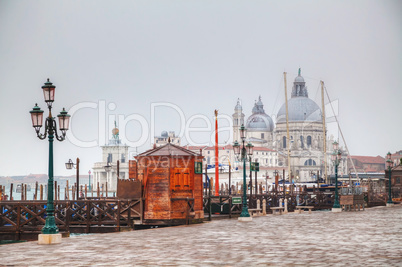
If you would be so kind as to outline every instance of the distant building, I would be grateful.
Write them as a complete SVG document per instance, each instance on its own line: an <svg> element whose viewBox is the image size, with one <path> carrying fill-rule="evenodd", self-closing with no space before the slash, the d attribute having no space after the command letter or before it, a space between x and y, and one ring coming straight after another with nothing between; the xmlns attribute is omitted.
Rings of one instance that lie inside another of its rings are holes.
<svg viewBox="0 0 402 267"><path fill-rule="evenodd" d="M264 147L254 147L253 154L252 158L254 163L256 161L260 163L260 167L277 167L279 162L278 157L278 152L274 150ZM234 168L238 167L242 168L242 162L239 162L235 156L232 145L228 145L224 146L219 146L219 164L230 165ZM194 152L198 153L202 153L204 164L211 165L215 164L215 146L185 146L185 148Z"/></svg>
<svg viewBox="0 0 402 267"><path fill-rule="evenodd" d="M245 122L244 116L240 100L238 100L234 110L233 119L233 134L234 140L240 141L240 136L239 129L243 123L247 130L247 142L251 142L256 148L260 147L276 151L278 162L277 166L284 167L290 164L293 181L311 181L316 180L315 176L319 171L322 178L325 171L325 160L327 163L327 176L333 172L333 168L331 160L332 146L333 140L327 138L326 148L327 152L324 156L324 139L322 113L319 105L309 98L305 81L299 68L298 76L294 80L291 93L291 97L288 101L288 115L289 141L287 137L286 103L283 103L276 116L276 125L273 121L265 112L261 97L261 95L255 103L251 114ZM340 173L346 174L347 170L347 154L345 150L341 148L342 152L342 159L339 168ZM288 162L288 147L290 150L290 162Z"/></svg>
<svg viewBox="0 0 402 267"><path fill-rule="evenodd" d="M119 131L117 127L112 130L113 135L108 144L102 147L102 162L96 162L93 167L92 184L95 192L97 189L97 184L98 182L100 187L105 186L107 182L109 192L115 192L117 188L117 162L119 159L119 179L129 179L128 152L129 145L122 144L119 135ZM109 171L106 171L105 166L112 166Z"/></svg>
<svg viewBox="0 0 402 267"><path fill-rule="evenodd" d="M170 139L170 143L175 145L180 146L180 137L176 136L174 131L168 131L170 132L164 131L162 131L161 136L155 136L154 139L154 143L156 147L159 147L169 143L169 139Z"/></svg>
<svg viewBox="0 0 402 267"><path fill-rule="evenodd" d="M398 151L393 154L391 154L391 160L393 161L394 165L395 166L400 165L400 161L402 157L402 150L400 150Z"/></svg>
<svg viewBox="0 0 402 267"><path fill-rule="evenodd" d="M373 173L380 172L384 172L385 168L385 158L380 156L375 157L371 156L351 156L351 158L355 167L357 172ZM354 168L350 165L349 167L349 171L350 173L354 172Z"/></svg>

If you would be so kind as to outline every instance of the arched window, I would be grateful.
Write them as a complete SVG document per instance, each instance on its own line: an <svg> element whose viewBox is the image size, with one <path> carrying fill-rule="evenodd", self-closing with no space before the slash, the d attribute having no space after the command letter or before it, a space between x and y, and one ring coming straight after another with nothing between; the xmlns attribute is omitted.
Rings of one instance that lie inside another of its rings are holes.
<svg viewBox="0 0 402 267"><path fill-rule="evenodd" d="M283 136L283 148L286 148L286 138L287 137Z"/></svg>
<svg viewBox="0 0 402 267"><path fill-rule="evenodd" d="M307 166L316 166L316 162L314 160L310 159L309 159L305 161L304 165Z"/></svg>
<svg viewBox="0 0 402 267"><path fill-rule="evenodd" d="M312 140L311 136L307 136L307 146L311 146L312 142Z"/></svg>
<svg viewBox="0 0 402 267"><path fill-rule="evenodd" d="M300 136L301 146L301 148L304 148L304 141L303 136Z"/></svg>

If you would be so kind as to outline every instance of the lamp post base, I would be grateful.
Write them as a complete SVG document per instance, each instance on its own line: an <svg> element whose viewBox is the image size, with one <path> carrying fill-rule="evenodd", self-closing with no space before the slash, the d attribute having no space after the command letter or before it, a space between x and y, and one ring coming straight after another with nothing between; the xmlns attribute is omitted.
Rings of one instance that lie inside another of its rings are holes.
<svg viewBox="0 0 402 267"><path fill-rule="evenodd" d="M241 222L247 222L252 221L252 217L251 216L249 217L238 217L238 221Z"/></svg>
<svg viewBox="0 0 402 267"><path fill-rule="evenodd" d="M342 208L332 208L332 210L330 211L337 213L342 212Z"/></svg>
<svg viewBox="0 0 402 267"><path fill-rule="evenodd" d="M62 234L58 233L59 234L39 234L38 237L38 244L41 245L47 245L56 244L60 244L62 239Z"/></svg>
<svg viewBox="0 0 402 267"><path fill-rule="evenodd" d="M393 207L394 205L394 203L386 203L386 207Z"/></svg>

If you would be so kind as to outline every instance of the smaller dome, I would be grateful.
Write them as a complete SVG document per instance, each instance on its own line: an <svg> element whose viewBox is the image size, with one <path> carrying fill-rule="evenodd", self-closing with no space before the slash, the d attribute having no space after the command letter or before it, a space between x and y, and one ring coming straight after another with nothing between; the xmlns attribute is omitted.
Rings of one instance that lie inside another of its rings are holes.
<svg viewBox="0 0 402 267"><path fill-rule="evenodd" d="M271 118L268 115L264 114L253 114L253 115L249 117L247 121L246 128L250 131L272 131L273 129L273 122Z"/></svg>
<svg viewBox="0 0 402 267"><path fill-rule="evenodd" d="M235 107L235 110L242 110L242 107L240 103L240 99L238 97L237 103Z"/></svg>
<svg viewBox="0 0 402 267"><path fill-rule="evenodd" d="M294 82L305 82L303 77L302 76L298 76L296 77Z"/></svg>
<svg viewBox="0 0 402 267"><path fill-rule="evenodd" d="M167 131L163 131L162 130L161 137L168 137L168 132Z"/></svg>

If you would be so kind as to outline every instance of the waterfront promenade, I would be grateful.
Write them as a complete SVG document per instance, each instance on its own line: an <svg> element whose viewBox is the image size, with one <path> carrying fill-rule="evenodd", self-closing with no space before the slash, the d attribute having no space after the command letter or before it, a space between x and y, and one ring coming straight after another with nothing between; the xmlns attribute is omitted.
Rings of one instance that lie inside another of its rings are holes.
<svg viewBox="0 0 402 267"><path fill-rule="evenodd" d="M0 245L0 266L88 266L92 265L117 266L273 266L402 266L402 204L390 208L382 207L369 208L364 211L335 213L328 211L316 211L311 214L305 212L301 214L271 215L254 218L252 222L241 223L234 219L218 220L195 225L114 233L75 236L63 239L62 244L46 246L31 242Z"/></svg>

